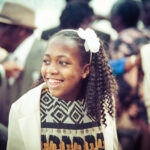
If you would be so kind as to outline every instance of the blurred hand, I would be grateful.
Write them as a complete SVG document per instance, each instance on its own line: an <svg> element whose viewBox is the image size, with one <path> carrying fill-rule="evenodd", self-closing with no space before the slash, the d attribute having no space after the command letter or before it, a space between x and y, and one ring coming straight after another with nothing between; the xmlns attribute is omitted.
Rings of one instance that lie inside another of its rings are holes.
<svg viewBox="0 0 150 150"><path fill-rule="evenodd" d="M23 68L19 66L16 62L10 61L8 61L4 63L3 66L5 70L6 74L6 78L13 77L16 79L17 79L19 75L23 70Z"/></svg>

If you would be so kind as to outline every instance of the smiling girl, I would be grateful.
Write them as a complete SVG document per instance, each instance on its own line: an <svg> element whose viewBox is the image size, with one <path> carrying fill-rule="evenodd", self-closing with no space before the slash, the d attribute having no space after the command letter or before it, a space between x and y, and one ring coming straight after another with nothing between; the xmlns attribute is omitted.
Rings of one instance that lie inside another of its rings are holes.
<svg viewBox="0 0 150 150"><path fill-rule="evenodd" d="M89 29L84 30L80 28L77 30L66 29L58 32L49 40L43 60L41 71L41 78L37 86L29 91L13 104L11 108L9 120L9 132L7 149L10 150L76 150L117 150L117 139L115 121L114 96L117 92L117 85L111 69L108 64L108 60L101 42L93 30Z"/></svg>

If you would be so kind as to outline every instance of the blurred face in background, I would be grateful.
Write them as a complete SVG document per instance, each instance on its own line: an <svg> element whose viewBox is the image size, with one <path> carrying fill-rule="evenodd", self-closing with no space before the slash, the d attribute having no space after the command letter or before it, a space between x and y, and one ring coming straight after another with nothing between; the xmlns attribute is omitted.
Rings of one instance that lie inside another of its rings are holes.
<svg viewBox="0 0 150 150"><path fill-rule="evenodd" d="M30 35L33 33L33 29L29 29L25 27L17 25L8 24L2 23L0 23L0 47L4 48L5 49L9 52L13 52L19 45L22 42Z"/></svg>
<svg viewBox="0 0 150 150"><path fill-rule="evenodd" d="M113 28L119 33L120 32L125 28L122 22L122 20L120 16L116 15L114 15L112 14L110 18L110 20L112 28Z"/></svg>

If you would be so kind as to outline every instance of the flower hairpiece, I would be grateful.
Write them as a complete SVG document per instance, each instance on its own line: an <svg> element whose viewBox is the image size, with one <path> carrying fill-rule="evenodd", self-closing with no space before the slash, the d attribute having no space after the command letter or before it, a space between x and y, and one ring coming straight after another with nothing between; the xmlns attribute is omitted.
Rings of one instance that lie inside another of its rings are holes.
<svg viewBox="0 0 150 150"><path fill-rule="evenodd" d="M92 29L88 28L84 30L85 29L79 28L77 31L78 34L80 38L85 40L84 46L86 51L86 52L90 51L90 53L95 53L99 51L100 47L100 42L98 37L94 31Z"/></svg>

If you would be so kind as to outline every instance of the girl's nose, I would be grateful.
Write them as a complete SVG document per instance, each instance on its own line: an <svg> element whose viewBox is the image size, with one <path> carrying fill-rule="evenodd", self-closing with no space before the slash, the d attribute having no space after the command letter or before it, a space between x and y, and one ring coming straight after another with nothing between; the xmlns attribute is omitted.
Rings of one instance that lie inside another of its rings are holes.
<svg viewBox="0 0 150 150"><path fill-rule="evenodd" d="M57 74L58 72L57 65L54 63L52 63L48 65L46 69L46 72L52 74Z"/></svg>

